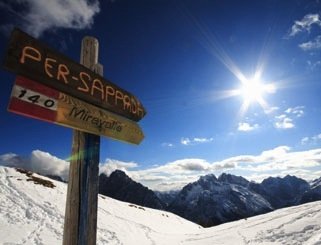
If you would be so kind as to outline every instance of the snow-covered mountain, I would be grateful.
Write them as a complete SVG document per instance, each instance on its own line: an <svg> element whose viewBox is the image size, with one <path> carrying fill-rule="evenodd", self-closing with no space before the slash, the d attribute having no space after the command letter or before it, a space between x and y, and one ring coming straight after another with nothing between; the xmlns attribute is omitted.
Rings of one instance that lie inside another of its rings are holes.
<svg viewBox="0 0 321 245"><path fill-rule="evenodd" d="M272 207L276 209L290 206L299 204L303 194L310 189L309 183L302 179L292 176L288 175L283 178L277 177L270 177L264 180L260 185L263 190L260 194L267 200L268 200Z"/></svg>
<svg viewBox="0 0 321 245"><path fill-rule="evenodd" d="M273 210L269 202L265 200L262 196L248 189L246 186L249 182L240 177L229 175L223 175L218 179L212 174L203 176L197 181L186 185L179 193L172 203L169 205L168 210L185 218L206 227L208 227L219 224L268 212Z"/></svg>
<svg viewBox="0 0 321 245"><path fill-rule="evenodd" d="M250 182L246 179L240 176L237 176L230 174L223 173L219 176L218 181L227 183L232 184L239 185L244 187L248 187L248 186Z"/></svg>
<svg viewBox="0 0 321 245"><path fill-rule="evenodd" d="M208 227L215 225L261 214L280 208L296 205L312 201L321 200L321 187L317 187L320 181L314 180L312 187L304 180L294 176L276 177L270 177L266 179L261 183L251 182L242 177L224 173L217 178L212 174L200 177L198 181L187 185L180 191L164 192L154 192L141 184L134 181L122 171L116 170L108 177L103 174L100 177L100 185L99 193L103 194L121 201L125 201L144 206L157 209L170 211L180 216L203 226Z"/></svg>
<svg viewBox="0 0 321 245"><path fill-rule="evenodd" d="M314 180L310 183L311 187L311 188L315 188L319 186L321 186L321 177L319 178Z"/></svg>
<svg viewBox="0 0 321 245"><path fill-rule="evenodd" d="M129 177L123 171L119 170L116 170L109 175L111 176L107 176L104 174L99 175L99 193L116 199L122 201L130 202L139 205L143 206L162 210L165 208L165 204L160 200L154 192L141 184L134 181Z"/></svg>
<svg viewBox="0 0 321 245"><path fill-rule="evenodd" d="M174 245L178 244L191 245L207 245L278 244L295 244L316 245L321 243L321 202L315 202L289 208L281 209L265 214L209 228L204 228L170 213L119 201L100 195L98 201L98 221L97 244L119 244L130 245L135 244ZM21 173L12 168L0 167L0 244L39 244L54 245L62 243L64 215L66 192L66 183L55 181L39 175L30 173Z"/></svg>
<svg viewBox="0 0 321 245"><path fill-rule="evenodd" d="M164 192L158 191L154 191L154 192L159 199L164 203L165 207L165 209L172 203L177 196L180 191L181 190L173 190L169 191L162 191Z"/></svg>
<svg viewBox="0 0 321 245"><path fill-rule="evenodd" d="M319 200L321 200L321 177L311 182L311 188L305 192L303 194L301 198L300 203L304 203L311 202Z"/></svg>

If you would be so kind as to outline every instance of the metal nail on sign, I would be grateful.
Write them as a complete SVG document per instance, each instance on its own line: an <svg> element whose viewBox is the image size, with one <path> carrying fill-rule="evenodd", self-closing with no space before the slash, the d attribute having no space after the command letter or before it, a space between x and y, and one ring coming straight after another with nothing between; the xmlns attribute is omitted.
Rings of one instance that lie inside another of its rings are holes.
<svg viewBox="0 0 321 245"><path fill-rule="evenodd" d="M14 29L11 36L4 64L4 68L35 81L82 100L127 118L131 120L138 121L144 117L146 112L140 101L133 95L104 78L88 68L72 60L60 53L53 50L27 34L18 29Z"/></svg>
<svg viewBox="0 0 321 245"><path fill-rule="evenodd" d="M94 134L106 136L118 140L134 144L138 144L143 140L144 136L142 131L137 123L87 103L48 87L20 76L17 76L12 92L8 110L15 113L53 123Z"/></svg>

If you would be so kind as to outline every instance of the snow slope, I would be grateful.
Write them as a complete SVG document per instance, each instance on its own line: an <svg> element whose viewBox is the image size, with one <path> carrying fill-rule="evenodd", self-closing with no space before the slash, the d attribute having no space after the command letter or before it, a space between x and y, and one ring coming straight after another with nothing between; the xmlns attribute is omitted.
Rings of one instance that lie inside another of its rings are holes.
<svg viewBox="0 0 321 245"><path fill-rule="evenodd" d="M170 213L151 209L119 201L99 195L99 199L97 244L162 244L166 245L187 244L307 244L321 244L321 202L316 202L294 207L279 210L266 214L206 229ZM12 168L0 167L0 244L61 244L62 240L66 191L66 184L51 180L55 187L51 188L36 184L32 181L27 181L28 177ZM44 179L48 179L34 174L32 175Z"/></svg>

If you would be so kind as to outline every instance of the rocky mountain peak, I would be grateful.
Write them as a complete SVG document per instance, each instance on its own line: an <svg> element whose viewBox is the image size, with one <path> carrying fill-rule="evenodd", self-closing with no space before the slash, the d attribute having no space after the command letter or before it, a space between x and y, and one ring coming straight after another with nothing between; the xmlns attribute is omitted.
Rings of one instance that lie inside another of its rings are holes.
<svg viewBox="0 0 321 245"><path fill-rule="evenodd" d="M247 187L249 183L249 181L244 178L240 176L236 176L231 174L223 173L219 176L218 180L221 182L229 183L231 184L235 184Z"/></svg>

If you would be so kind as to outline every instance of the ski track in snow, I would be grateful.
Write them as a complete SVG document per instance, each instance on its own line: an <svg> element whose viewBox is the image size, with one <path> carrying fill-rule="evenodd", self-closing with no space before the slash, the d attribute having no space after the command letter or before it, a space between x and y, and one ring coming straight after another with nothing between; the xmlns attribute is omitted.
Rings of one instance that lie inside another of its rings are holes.
<svg viewBox="0 0 321 245"><path fill-rule="evenodd" d="M17 244L34 244L38 245L46 243L46 237L41 236L44 228L48 228L55 236L56 240L61 240L62 232L61 228L64 220L64 218L56 208L48 202L41 200L34 201L36 200L30 197L23 191L18 188L13 184L13 180L17 180L23 183L28 177L21 175L17 177L13 175L1 179L1 192L7 193L7 203L1 205L1 210L12 224L27 224L31 228L28 232ZM61 223L61 227L57 227L57 223ZM24 182L28 184L31 183Z"/></svg>
<svg viewBox="0 0 321 245"><path fill-rule="evenodd" d="M112 216L124 222L124 223L128 222L131 225L141 228L144 232L146 237L150 242L150 244L155 245L156 245L156 242L151 238L150 234L156 231L154 231L150 228L147 226L141 224L134 221L130 221L122 217L115 215L114 215L106 210L103 210L105 209L99 207L98 209L101 213L105 213L110 216ZM115 244L123 244L117 239L116 239L118 243ZM109 239L108 241L113 241L113 239ZM114 235L116 234L114 233L113 233ZM115 236L112 237L115 238ZM106 232L106 229L105 230Z"/></svg>
<svg viewBox="0 0 321 245"><path fill-rule="evenodd" d="M236 221L210 228L202 228L173 214L167 212L145 208L116 200L99 195L98 207L97 244L132 245L132 244L147 245L225 245L259 244L290 245L321 245L321 202L317 202L278 210L270 213ZM9 168L0 167L0 244L7 245L35 245L50 244L54 245L62 243L66 189L66 184L52 181L57 186L52 189L26 181L28 177Z"/></svg>
<svg viewBox="0 0 321 245"><path fill-rule="evenodd" d="M315 207L311 207L303 211L300 215L296 216L288 221L272 229L269 229L265 232L260 232L257 236L256 240L253 242L259 242L263 243L269 241L275 242L279 244L287 244L289 238L293 241L292 245L299 245L310 239L314 234L319 233L321 228L320 224L308 224L304 226L300 226L298 230L291 232L287 232L285 228L295 225L295 223L299 222L306 217L314 217L321 213L321 209L315 210ZM283 218L287 216L294 216L293 212L283 216L281 215L272 220ZM290 208L293 210L299 209L299 207ZM320 242L314 244L321 244L321 240ZM297 211L300 212L300 210Z"/></svg>

